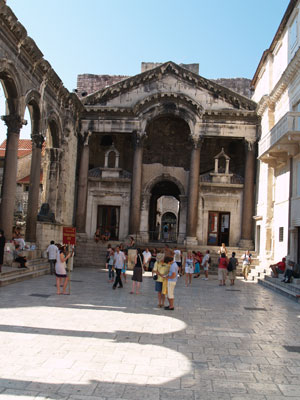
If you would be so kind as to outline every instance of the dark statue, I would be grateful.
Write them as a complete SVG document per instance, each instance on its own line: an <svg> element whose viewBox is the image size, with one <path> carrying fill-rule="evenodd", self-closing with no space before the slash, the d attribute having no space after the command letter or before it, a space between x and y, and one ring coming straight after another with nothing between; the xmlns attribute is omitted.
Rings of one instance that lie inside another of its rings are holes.
<svg viewBox="0 0 300 400"><path fill-rule="evenodd" d="M37 220L43 222L50 222L54 223L55 221L55 217L54 213L50 211L50 207L48 203L43 203L37 217Z"/></svg>

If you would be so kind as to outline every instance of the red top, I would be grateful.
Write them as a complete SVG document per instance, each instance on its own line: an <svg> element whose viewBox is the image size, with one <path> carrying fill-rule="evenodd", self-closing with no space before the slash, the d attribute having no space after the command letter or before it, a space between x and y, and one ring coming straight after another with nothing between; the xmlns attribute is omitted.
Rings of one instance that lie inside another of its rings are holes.
<svg viewBox="0 0 300 400"><path fill-rule="evenodd" d="M225 269L227 269L228 262L226 258L222 258L222 256L219 261L219 263L218 268Z"/></svg>
<svg viewBox="0 0 300 400"><path fill-rule="evenodd" d="M281 261L277 263L277 266L279 270L283 272L285 271L285 266L286 268L285 262Z"/></svg>

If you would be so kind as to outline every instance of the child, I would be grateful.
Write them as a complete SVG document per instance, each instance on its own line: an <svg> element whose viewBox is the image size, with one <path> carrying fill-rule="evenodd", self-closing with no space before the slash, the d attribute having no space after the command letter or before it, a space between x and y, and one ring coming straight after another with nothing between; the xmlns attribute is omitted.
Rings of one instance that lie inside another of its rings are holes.
<svg viewBox="0 0 300 400"><path fill-rule="evenodd" d="M113 248L111 248L108 260L108 265L109 277L109 281L107 282L111 283L114 282L114 267L113 269L114 261L114 252Z"/></svg>

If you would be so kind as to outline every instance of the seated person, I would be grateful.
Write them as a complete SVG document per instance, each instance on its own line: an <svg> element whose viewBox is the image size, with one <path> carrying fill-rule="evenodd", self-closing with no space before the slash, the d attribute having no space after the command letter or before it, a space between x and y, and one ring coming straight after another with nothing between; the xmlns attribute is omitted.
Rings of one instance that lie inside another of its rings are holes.
<svg viewBox="0 0 300 400"><path fill-rule="evenodd" d="M26 257L22 255L22 250L20 248L19 244L16 244L15 249L13 252L14 261L20 263L20 266L17 268L27 268L27 261Z"/></svg>
<svg viewBox="0 0 300 400"><path fill-rule="evenodd" d="M105 229L105 231L101 236L101 240L104 241L109 241L110 237L110 233L108 229Z"/></svg>
<svg viewBox="0 0 300 400"><path fill-rule="evenodd" d="M289 260L287 264L286 270L284 275L284 279L281 281L287 283L291 283L291 279L292 277L298 279L300 278L300 264L296 264L296 263L290 260Z"/></svg>
<svg viewBox="0 0 300 400"><path fill-rule="evenodd" d="M278 277L279 274L283 274L285 272L286 264L285 265L286 258L282 258L282 261L279 262L275 264L270 265L270 267L272 270L275 278L279 278Z"/></svg>
<svg viewBox="0 0 300 400"><path fill-rule="evenodd" d="M19 245L20 249L20 250L24 250L25 248L25 243L24 239L20 236L21 237L15 238L13 239L15 246L18 245Z"/></svg>
<svg viewBox="0 0 300 400"><path fill-rule="evenodd" d="M94 235L94 239L96 243L98 243L100 239L100 230L101 229L97 228L95 234Z"/></svg>

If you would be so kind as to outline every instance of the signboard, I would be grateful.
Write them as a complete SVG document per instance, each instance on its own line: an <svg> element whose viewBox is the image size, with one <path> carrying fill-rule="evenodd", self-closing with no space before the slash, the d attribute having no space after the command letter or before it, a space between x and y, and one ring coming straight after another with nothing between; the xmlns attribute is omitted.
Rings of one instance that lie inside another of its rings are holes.
<svg viewBox="0 0 300 400"><path fill-rule="evenodd" d="M76 245L76 228L72 227L63 227L63 244L65 244Z"/></svg>

